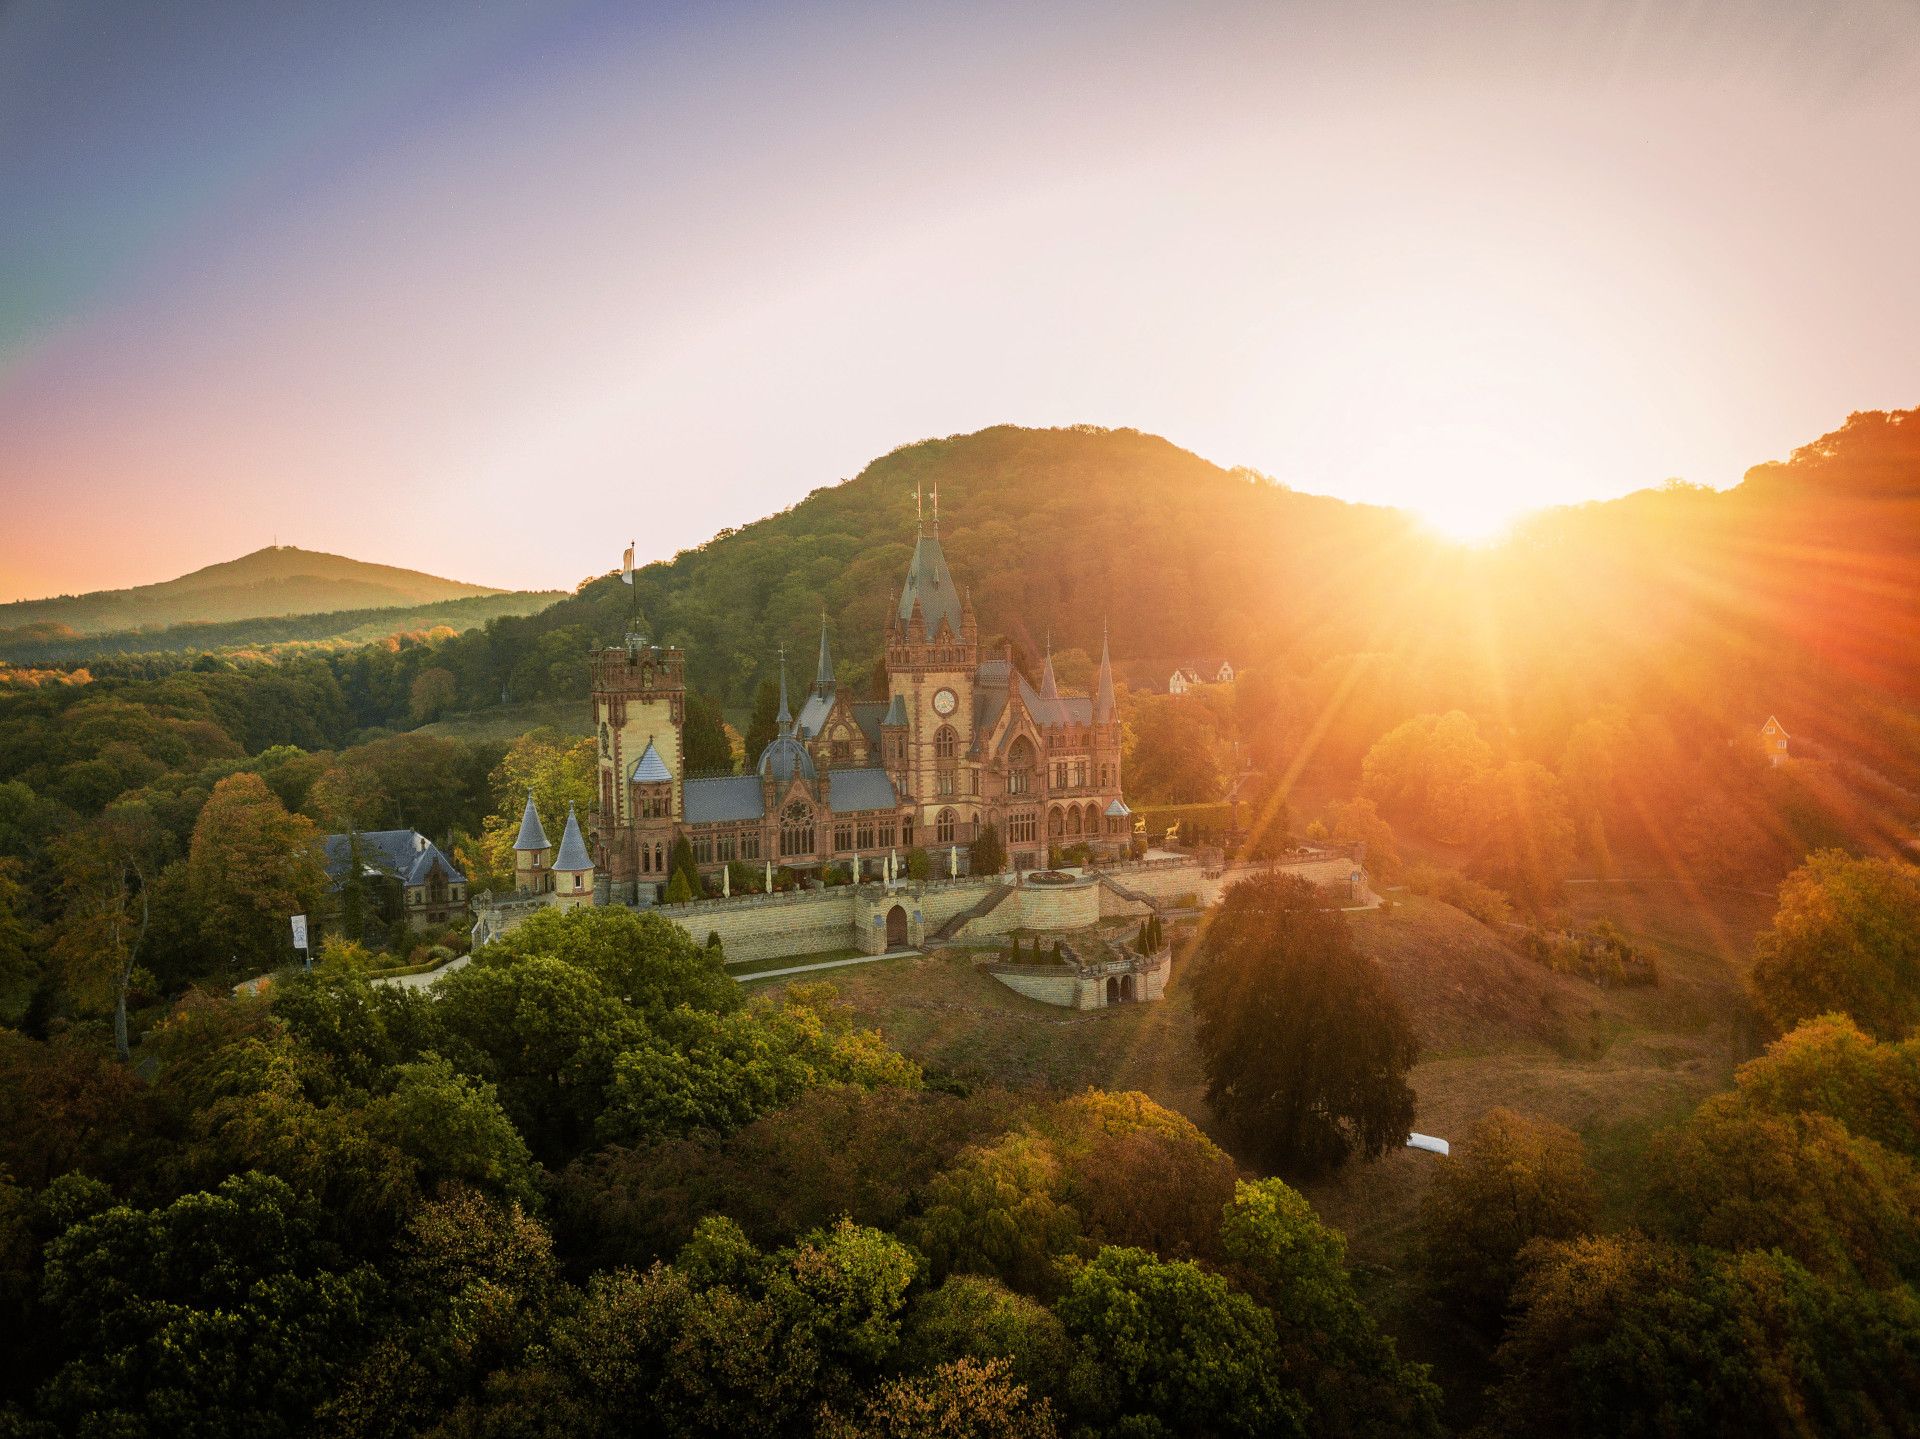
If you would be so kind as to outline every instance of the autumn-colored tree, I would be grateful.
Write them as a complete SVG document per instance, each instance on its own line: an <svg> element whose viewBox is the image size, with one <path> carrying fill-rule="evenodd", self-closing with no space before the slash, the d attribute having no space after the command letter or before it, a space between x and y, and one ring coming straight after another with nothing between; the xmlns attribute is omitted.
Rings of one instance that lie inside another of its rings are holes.
<svg viewBox="0 0 1920 1439"><path fill-rule="evenodd" d="M922 1374L886 1381L847 1414L829 1408L815 1432L823 1439L966 1439L1053 1439L1057 1432L1050 1401L1031 1396L1026 1386L1013 1377L1011 1363L1003 1358L962 1358L942 1363Z"/></svg>
<svg viewBox="0 0 1920 1439"><path fill-rule="evenodd" d="M385 828L393 815L392 801L377 775L370 769L355 765L335 764L324 771L308 790L303 812L329 833Z"/></svg>
<svg viewBox="0 0 1920 1439"><path fill-rule="evenodd" d="M1564 1127L1497 1107L1481 1117L1455 1146L1449 1162L1435 1170L1423 1206L1424 1257L1429 1275L1439 1293L1477 1322L1497 1326L1519 1269L1518 1254L1532 1239L1569 1239L1589 1230L1598 1212L1595 1183L1578 1135Z"/></svg>
<svg viewBox="0 0 1920 1439"><path fill-rule="evenodd" d="M1187 696L1139 696L1130 725L1131 744L1124 759L1129 790L1143 797L1169 803L1193 803L1218 800L1227 763L1218 718L1211 710Z"/></svg>
<svg viewBox="0 0 1920 1439"><path fill-rule="evenodd" d="M38 976L33 947L33 929L27 907L27 889L20 881L24 868L18 860L0 857L0 1025L17 1025L25 1013Z"/></svg>
<svg viewBox="0 0 1920 1439"><path fill-rule="evenodd" d="M1190 977L1209 1102L1251 1150L1281 1170L1305 1175L1339 1164L1355 1151L1369 1159L1404 1141L1413 1115L1413 1096L1405 1078L1419 1049L1408 1016L1378 965L1355 948L1343 916L1324 908L1312 886L1295 876L1267 876L1233 884L1208 927Z"/></svg>
<svg viewBox="0 0 1920 1439"><path fill-rule="evenodd" d="M1566 812L1559 781L1544 766L1522 759L1483 774L1473 799L1473 871L1493 886L1536 905L1544 905L1556 897L1574 861L1574 828Z"/></svg>
<svg viewBox="0 0 1920 1439"><path fill-rule="evenodd" d="M112 1010L116 1051L123 1061L130 1056L127 1001L151 917L149 885L157 871L161 838L151 812L141 805L119 805L59 839L52 845L55 868L59 878L60 907L54 930L53 951L62 965L69 988L80 1002Z"/></svg>
<svg viewBox="0 0 1920 1439"><path fill-rule="evenodd" d="M1868 1033L1885 1040L1904 1039L1920 1022L1920 867L1890 859L1856 859L1834 849L1815 853L1782 883L1774 923L1758 940L1750 984L1763 1010L1781 1030L1826 1012L1846 1012Z"/></svg>
<svg viewBox="0 0 1920 1439"><path fill-rule="evenodd" d="M1920 1035L1896 1043L1875 1041L1844 1015L1828 1014L1801 1023L1769 1046L1765 1054L1739 1067L1734 1078L1740 1103L1770 1114L1818 1113L1836 1120L1852 1132L1920 1162Z"/></svg>
<svg viewBox="0 0 1920 1439"><path fill-rule="evenodd" d="M422 671L414 678L409 689L409 717L417 724L424 724L436 720L453 707L457 699L457 682L453 672L437 666Z"/></svg>
<svg viewBox="0 0 1920 1439"><path fill-rule="evenodd" d="M495 808L484 823L479 842L488 875L511 876L514 866L513 843L517 835L528 792L532 791L537 808L553 832L548 836L555 844L570 805L584 818L596 799L597 745L593 738L574 739L550 727L540 727L516 739L488 778Z"/></svg>
<svg viewBox="0 0 1920 1439"><path fill-rule="evenodd" d="M309 819L288 813L260 776L242 771L217 783L195 825L188 858L188 884L207 942L244 964L268 967L290 954L289 916L315 912L327 884L319 831Z"/></svg>
<svg viewBox="0 0 1920 1439"><path fill-rule="evenodd" d="M1379 740L1363 762L1363 792L1390 813L1424 821L1442 841L1464 841L1472 831L1480 785L1492 765L1492 753L1471 716L1457 709L1442 715L1425 714L1404 722Z"/></svg>
<svg viewBox="0 0 1920 1439"><path fill-rule="evenodd" d="M1322 837L1345 843L1360 842L1366 844L1365 861L1368 872L1374 880L1390 885L1400 877L1402 862L1392 827L1380 816L1374 801L1365 797L1357 797L1349 801L1329 805L1330 826L1323 831Z"/></svg>

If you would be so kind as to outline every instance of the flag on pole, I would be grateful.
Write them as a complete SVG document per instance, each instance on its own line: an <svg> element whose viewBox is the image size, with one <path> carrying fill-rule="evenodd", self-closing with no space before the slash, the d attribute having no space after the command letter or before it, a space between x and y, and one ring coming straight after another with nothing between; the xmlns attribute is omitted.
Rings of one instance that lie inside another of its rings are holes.
<svg viewBox="0 0 1920 1439"><path fill-rule="evenodd" d="M631 542L624 552L622 578L624 583L631 585L635 584L634 575L635 545Z"/></svg>

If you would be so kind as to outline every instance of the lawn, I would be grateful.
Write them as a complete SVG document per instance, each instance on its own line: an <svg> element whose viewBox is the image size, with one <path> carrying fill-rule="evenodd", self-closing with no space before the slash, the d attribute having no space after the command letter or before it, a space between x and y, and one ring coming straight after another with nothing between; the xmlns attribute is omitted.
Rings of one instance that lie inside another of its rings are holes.
<svg viewBox="0 0 1920 1439"><path fill-rule="evenodd" d="M512 740L536 728L551 726L569 735L584 736L592 733L589 705L580 700L566 700L501 706L448 716L415 732L470 741L485 740Z"/></svg>

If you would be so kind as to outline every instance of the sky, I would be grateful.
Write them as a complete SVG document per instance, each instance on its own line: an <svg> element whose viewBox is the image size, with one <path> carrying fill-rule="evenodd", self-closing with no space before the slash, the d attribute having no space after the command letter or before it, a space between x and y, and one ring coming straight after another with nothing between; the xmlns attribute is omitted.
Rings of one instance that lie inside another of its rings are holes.
<svg viewBox="0 0 1920 1439"><path fill-rule="evenodd" d="M1615 495L1677 477L1718 487L1839 425L1850 411L1920 405L1920 7L1903 0L1747 4L1662 3L974 4L286 3L15 1L0 6L0 600L152 582L277 541L508 587L565 587L615 566L628 539L654 559L786 506L903 443L1005 423L1127 425L1305 490L1419 509L1447 532L1481 533L1523 508Z"/></svg>

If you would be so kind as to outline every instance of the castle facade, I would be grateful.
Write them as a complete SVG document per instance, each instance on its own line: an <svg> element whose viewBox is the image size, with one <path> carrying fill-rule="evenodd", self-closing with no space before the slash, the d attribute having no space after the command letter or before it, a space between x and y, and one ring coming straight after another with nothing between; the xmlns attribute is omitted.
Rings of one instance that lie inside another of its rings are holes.
<svg viewBox="0 0 1920 1439"><path fill-rule="evenodd" d="M886 700L842 695L835 681L824 618L816 673L796 715L790 708L783 664L778 734L744 775L688 776L684 763L685 677L682 651L630 636L626 645L595 651L590 660L593 719L598 742L598 787L589 822L597 895L602 902L643 903L661 896L676 839L687 838L702 876L717 877L730 862L814 872L832 863L863 879L883 874L890 857L920 846L930 851L940 875L964 862L964 850L988 824L996 829L1014 865L1044 868L1050 846L1081 844L1103 855L1127 846L1133 822L1122 792L1120 729L1109 653L1104 642L1093 694L1062 693L1048 655L1037 686L1017 669L1008 646L983 647L970 600L956 589L940 544L936 519L924 525L885 635Z"/></svg>

